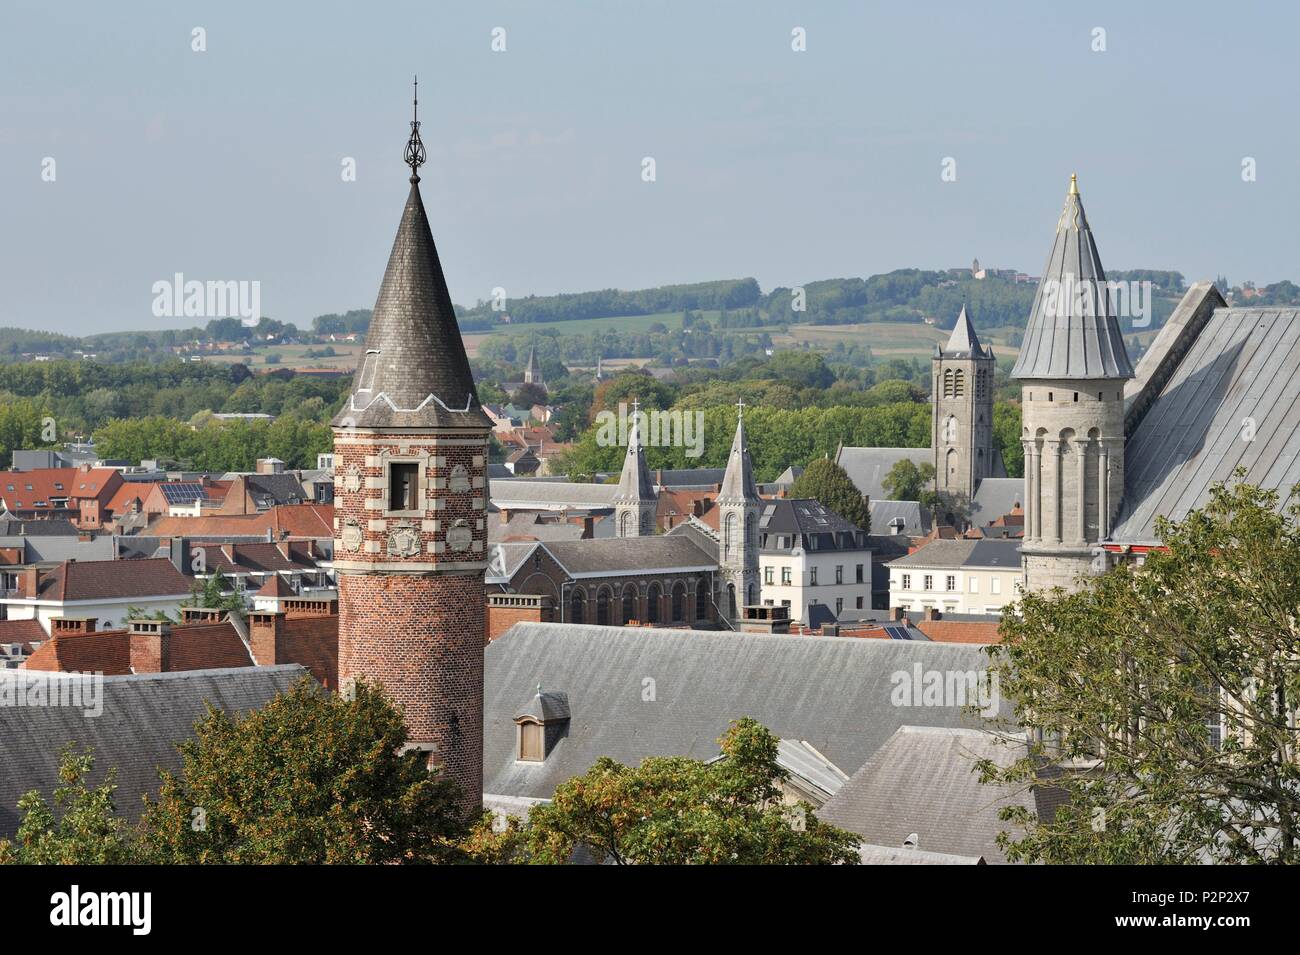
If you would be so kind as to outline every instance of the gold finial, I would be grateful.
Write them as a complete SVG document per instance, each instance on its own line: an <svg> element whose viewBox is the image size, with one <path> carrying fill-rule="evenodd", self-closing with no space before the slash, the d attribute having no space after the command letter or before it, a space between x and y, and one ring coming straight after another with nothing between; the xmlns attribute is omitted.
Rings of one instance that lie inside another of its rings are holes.
<svg viewBox="0 0 1300 955"><path fill-rule="evenodd" d="M1071 174L1070 183L1069 195L1079 195L1079 192L1077 184L1077 174Z"/></svg>

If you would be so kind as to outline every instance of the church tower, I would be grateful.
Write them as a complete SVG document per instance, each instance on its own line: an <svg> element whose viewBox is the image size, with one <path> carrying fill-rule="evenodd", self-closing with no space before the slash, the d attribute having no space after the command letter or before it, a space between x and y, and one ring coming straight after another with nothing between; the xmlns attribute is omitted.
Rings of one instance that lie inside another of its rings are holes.
<svg viewBox="0 0 1300 955"><path fill-rule="evenodd" d="M333 422L335 474L335 560L339 592L339 678L344 691L358 678L378 687L404 712L411 748L421 751L460 786L467 814L482 806L482 758L486 459L490 421L481 408L419 189L418 168L426 158L419 131L418 102L404 159L411 168L410 187L349 397Z"/></svg>
<svg viewBox="0 0 1300 955"><path fill-rule="evenodd" d="M530 349L523 377L525 384L530 384L545 389L546 387L534 347Z"/></svg>
<svg viewBox="0 0 1300 955"><path fill-rule="evenodd" d="M1124 488L1124 382L1134 374L1107 286L1104 270L1082 204L1074 175L1056 231L1055 240L1036 295L1018 359L1011 376L1022 384L1022 440L1025 452L1025 532L1022 549L1026 589L1075 588L1077 576L1092 571L1098 542L1108 538Z"/></svg>
<svg viewBox="0 0 1300 955"><path fill-rule="evenodd" d="M620 538L650 536L655 532L657 501L654 486L644 455L640 434L642 414L639 409L639 403L634 400L632 416L629 424L627 448L617 492L614 498L615 508L615 535Z"/></svg>
<svg viewBox="0 0 1300 955"><path fill-rule="evenodd" d="M937 345L932 362L932 441L935 489L952 504L959 505L971 501L981 480L995 475L995 455L992 431L994 358L991 348L981 344L963 305L947 344L940 349Z"/></svg>
<svg viewBox="0 0 1300 955"><path fill-rule="evenodd" d="M733 622L741 618L743 606L757 604L759 599L758 548L758 519L762 503L753 474L743 421L744 402L738 403L738 420L722 483L716 502L719 509L720 551L719 561L722 584L721 608Z"/></svg>

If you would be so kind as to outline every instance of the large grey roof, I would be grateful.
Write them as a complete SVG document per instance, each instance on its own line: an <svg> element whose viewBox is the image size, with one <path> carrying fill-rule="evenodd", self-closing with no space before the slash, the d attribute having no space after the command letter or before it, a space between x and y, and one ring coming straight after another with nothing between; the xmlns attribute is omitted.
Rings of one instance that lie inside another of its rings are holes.
<svg viewBox="0 0 1300 955"><path fill-rule="evenodd" d="M414 176L369 326L363 354L352 384L352 393L333 422L336 427L440 427L491 428L491 422L480 407L469 364L416 179Z"/></svg>
<svg viewBox="0 0 1300 955"><path fill-rule="evenodd" d="M798 537L817 537L815 545L818 550L859 550L867 545L858 539L865 536L864 532L839 514L815 499L797 499L781 498L762 502L758 527L761 547L766 550L777 550L777 543L773 537L791 537L790 546L780 549L787 550L794 546L807 546L808 542Z"/></svg>
<svg viewBox="0 0 1300 955"><path fill-rule="evenodd" d="M21 819L15 804L24 793L37 788L49 799L58 781L60 752L69 742L92 749L96 762L91 784L99 784L108 768L117 768L116 808L130 820L140 816L143 794L157 791L159 766L177 773L181 762L175 744L193 736L193 724L204 715L206 702L230 713L258 708L308 674L303 666L289 665L102 678L102 714L87 717L84 708L65 706L0 706L0 836L12 838ZM0 679L27 686L34 680L74 680L83 678L18 670L0 671Z"/></svg>
<svg viewBox="0 0 1300 955"><path fill-rule="evenodd" d="M484 791L507 796L549 798L559 783L584 772L602 755L634 766L651 755L679 755L699 759L713 758L730 721L747 716L757 719L779 737L806 741L848 774L860 767L900 725L975 726L978 719L957 706L895 706L896 673L911 673L914 665L942 672L984 671L988 660L981 647L925 642L532 623L519 623L485 648ZM547 692L566 692L572 712L568 731L542 763L517 762L514 715L540 682Z"/></svg>
<svg viewBox="0 0 1300 955"><path fill-rule="evenodd" d="M842 447L837 456L837 462L847 473L862 494L870 496L873 500L889 498L889 494L884 488L882 482L896 463L901 460L912 460L916 465L933 464L933 453L930 448L888 448Z"/></svg>
<svg viewBox="0 0 1300 955"><path fill-rule="evenodd" d="M725 472L725 468L687 468L683 469L662 469L655 472L656 483L662 487L673 488L694 487L705 488L718 485L722 482Z"/></svg>
<svg viewBox="0 0 1300 955"><path fill-rule="evenodd" d="M1019 379L1125 379L1134 374L1109 294L1104 271L1073 177L1071 187L1058 223L1052 248L1042 274L1012 377Z"/></svg>
<svg viewBox="0 0 1300 955"><path fill-rule="evenodd" d="M692 536L682 534L646 537L595 539L571 541L550 541L542 545L571 577L627 575L640 575L668 571L692 571L716 569L716 560L704 551Z"/></svg>
<svg viewBox="0 0 1300 955"><path fill-rule="evenodd" d="M510 479L494 479L489 481L489 493L493 504L500 509L594 510L613 507L619 490L618 485L554 481L530 478Z"/></svg>
<svg viewBox="0 0 1300 955"><path fill-rule="evenodd" d="M1016 805L1035 811L1047 809L1048 793L1036 788L1002 787L980 784L975 761L987 758L1003 768L1027 753L1023 742L1002 743L994 733L978 730L907 725L900 728L816 813L821 820L860 835L865 843L881 846L900 846L915 832L918 850L970 857L981 857L991 863L1007 861L996 842L997 834L1010 828L997 817L1001 807Z"/></svg>
<svg viewBox="0 0 1300 955"><path fill-rule="evenodd" d="M1158 514L1177 520L1208 502L1211 484L1229 479L1237 466L1246 468L1246 483L1279 490L1282 505L1289 499L1291 486L1300 482L1300 309L1216 308L1159 394L1128 437L1125 449L1125 487L1122 508L1111 539L1128 543L1156 542L1155 520Z"/></svg>

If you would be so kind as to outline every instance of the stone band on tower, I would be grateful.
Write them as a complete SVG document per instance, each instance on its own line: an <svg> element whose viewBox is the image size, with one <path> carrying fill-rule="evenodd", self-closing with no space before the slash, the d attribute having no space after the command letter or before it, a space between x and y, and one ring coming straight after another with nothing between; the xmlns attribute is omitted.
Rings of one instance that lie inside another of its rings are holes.
<svg viewBox="0 0 1300 955"><path fill-rule="evenodd" d="M343 689L359 678L377 686L403 710L411 748L423 751L460 786L467 813L481 807L487 438L492 424L481 408L418 186L418 168L425 156L416 114L405 156L411 168L410 188L349 397L333 421L335 476L335 565L339 589L339 678Z"/></svg>
<svg viewBox="0 0 1300 955"><path fill-rule="evenodd" d="M1022 383L1022 439L1025 455L1025 529L1022 547L1026 587L1030 590L1075 589L1080 575L1105 569L1097 560L1099 541L1108 539L1123 493L1125 441L1124 382L1134 374L1110 297L1107 282L1074 176L1056 231L1055 240L1035 298L1020 353L1011 376Z"/></svg>

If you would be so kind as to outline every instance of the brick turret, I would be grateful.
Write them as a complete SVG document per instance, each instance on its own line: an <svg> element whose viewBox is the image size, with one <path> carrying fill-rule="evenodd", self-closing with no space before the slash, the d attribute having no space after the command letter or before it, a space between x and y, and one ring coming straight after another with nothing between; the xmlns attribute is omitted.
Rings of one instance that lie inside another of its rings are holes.
<svg viewBox="0 0 1300 955"><path fill-rule="evenodd" d="M480 406L418 186L424 154L416 120L407 150L411 187L375 307L350 397L333 422L335 479L335 564L339 585L339 679L344 692L358 678L377 685L403 710L412 747L423 751L461 786L467 813L481 806L487 438L492 425Z"/></svg>

